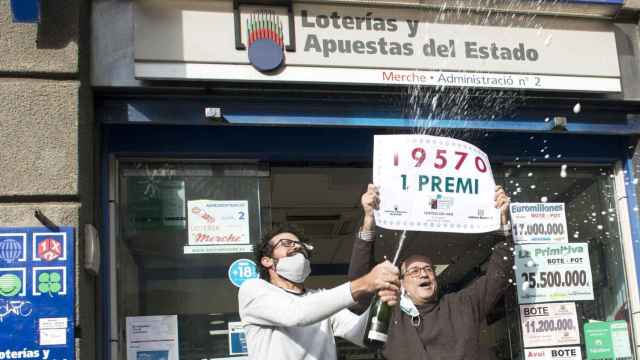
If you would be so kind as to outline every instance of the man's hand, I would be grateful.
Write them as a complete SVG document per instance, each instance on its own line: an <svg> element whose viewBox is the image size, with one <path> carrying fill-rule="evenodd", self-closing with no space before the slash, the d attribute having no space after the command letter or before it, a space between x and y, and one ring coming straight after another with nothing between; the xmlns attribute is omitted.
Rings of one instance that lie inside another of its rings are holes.
<svg viewBox="0 0 640 360"><path fill-rule="evenodd" d="M495 193L494 197L495 203L495 207L500 209L501 219L501 225L504 225L508 223L510 218L509 206L510 204L510 198L506 194L502 186L497 185L495 189Z"/></svg>
<svg viewBox="0 0 640 360"><path fill-rule="evenodd" d="M380 290L378 293L379 298L390 306L394 306L398 303L399 299L398 291L386 290Z"/></svg>
<svg viewBox="0 0 640 360"><path fill-rule="evenodd" d="M353 298L357 300L362 297L377 292L381 298L390 305L394 305L397 303L400 284L398 267L393 266L389 261L385 261L375 266L367 275L366 275L351 282L351 289Z"/></svg>
<svg viewBox="0 0 640 360"><path fill-rule="evenodd" d="M363 225L361 230L366 231L373 231L375 224L374 211L378 209L380 204L379 193L378 188L372 184L368 184L367 190L361 197L361 203L364 213Z"/></svg>

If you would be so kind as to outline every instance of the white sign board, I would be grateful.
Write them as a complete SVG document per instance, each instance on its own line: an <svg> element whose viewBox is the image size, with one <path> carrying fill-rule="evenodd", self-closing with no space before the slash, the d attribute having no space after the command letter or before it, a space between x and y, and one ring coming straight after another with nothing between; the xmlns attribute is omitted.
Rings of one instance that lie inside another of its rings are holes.
<svg viewBox="0 0 640 360"><path fill-rule="evenodd" d="M580 335L575 303L569 302L564 303L554 303L542 304L520 305L520 316L522 328L523 343L525 348L534 347L541 347L571 345L580 343Z"/></svg>
<svg viewBox="0 0 640 360"><path fill-rule="evenodd" d="M593 284L587 243L568 243L566 244L538 244L516 245L515 267L518 299L519 304L559 301L570 301L593 300Z"/></svg>
<svg viewBox="0 0 640 360"><path fill-rule="evenodd" d="M188 245L229 245L250 244L250 239L248 205L247 200L232 201L210 200L192 200L187 203L188 211Z"/></svg>
<svg viewBox="0 0 640 360"><path fill-rule="evenodd" d="M38 318L39 326L39 345L43 346L66 345L67 336L68 320L67 318Z"/></svg>
<svg viewBox="0 0 640 360"><path fill-rule="evenodd" d="M184 246L183 251L184 254L219 254L242 253L252 253L254 250L254 245L250 244L244 244L242 245L202 245Z"/></svg>
<svg viewBox="0 0 640 360"><path fill-rule="evenodd" d="M529 349L525 349L525 360L582 360L581 350L580 346L571 346L569 347L557 347L547 348Z"/></svg>
<svg viewBox="0 0 640 360"><path fill-rule="evenodd" d="M469 87L621 92L619 65L614 31L575 31L559 29L541 29L510 24L504 27L437 23L430 18L438 13L416 12L414 8L301 3L293 3L291 19L287 7L241 5L236 17L232 1L210 1L199 4L197 10L180 0L144 0L136 3L135 30L135 78L157 79L302 82L399 85L404 84ZM255 59L276 56L277 71L260 71ZM271 43L274 54L251 45L256 44ZM217 39L214 46L202 46L213 38Z"/></svg>
<svg viewBox="0 0 640 360"><path fill-rule="evenodd" d="M375 135L374 141L373 178L374 184L379 187L381 204L375 215L377 225L384 228L398 230L468 233L482 233L498 229L500 220L499 210L495 208L494 196L495 192L495 185L489 160L486 154L476 147L466 142L450 138L421 135Z"/></svg>
<svg viewBox="0 0 640 360"><path fill-rule="evenodd" d="M127 360L179 360L178 333L178 324L177 315L168 315L166 316L149 316L127 317L126 322L127 356Z"/></svg>
<svg viewBox="0 0 640 360"><path fill-rule="evenodd" d="M567 228L564 203L512 203L510 207L513 239L515 243L568 243Z"/></svg>

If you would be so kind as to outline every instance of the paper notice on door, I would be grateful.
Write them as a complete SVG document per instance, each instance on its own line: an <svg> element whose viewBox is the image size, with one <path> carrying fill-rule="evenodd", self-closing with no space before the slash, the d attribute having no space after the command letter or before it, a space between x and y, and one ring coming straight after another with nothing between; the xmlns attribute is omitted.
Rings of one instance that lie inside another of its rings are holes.
<svg viewBox="0 0 640 360"><path fill-rule="evenodd" d="M127 360L178 360L178 338L177 315L171 315L167 316L152 316L126 317L127 353Z"/></svg>

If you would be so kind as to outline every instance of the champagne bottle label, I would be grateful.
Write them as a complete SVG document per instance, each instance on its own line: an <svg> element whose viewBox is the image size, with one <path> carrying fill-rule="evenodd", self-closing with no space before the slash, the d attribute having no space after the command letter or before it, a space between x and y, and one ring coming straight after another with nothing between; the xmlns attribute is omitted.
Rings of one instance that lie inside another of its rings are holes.
<svg viewBox="0 0 640 360"><path fill-rule="evenodd" d="M373 303L367 324L366 331L366 336L363 341L369 348L382 349L387 341L388 336L389 322L391 315L391 311L388 305L382 301L376 296Z"/></svg>
<svg viewBox="0 0 640 360"><path fill-rule="evenodd" d="M389 337L385 334L374 330L370 330L368 333L368 338L374 340L385 342L387 341L387 337Z"/></svg>

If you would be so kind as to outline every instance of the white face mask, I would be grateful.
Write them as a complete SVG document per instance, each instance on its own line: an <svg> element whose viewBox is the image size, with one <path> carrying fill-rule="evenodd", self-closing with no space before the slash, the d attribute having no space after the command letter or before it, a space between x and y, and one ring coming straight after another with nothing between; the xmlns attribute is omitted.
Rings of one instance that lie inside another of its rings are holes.
<svg viewBox="0 0 640 360"><path fill-rule="evenodd" d="M400 304L401 310L411 317L415 317L419 316L419 312L412 300L409 297L404 289L402 289L401 294L400 300Z"/></svg>
<svg viewBox="0 0 640 360"><path fill-rule="evenodd" d="M297 253L295 255L278 259L276 266L276 272L282 277L290 281L297 283L303 283L310 274L311 273L310 262L303 254Z"/></svg>

